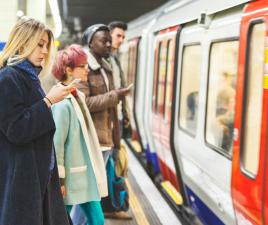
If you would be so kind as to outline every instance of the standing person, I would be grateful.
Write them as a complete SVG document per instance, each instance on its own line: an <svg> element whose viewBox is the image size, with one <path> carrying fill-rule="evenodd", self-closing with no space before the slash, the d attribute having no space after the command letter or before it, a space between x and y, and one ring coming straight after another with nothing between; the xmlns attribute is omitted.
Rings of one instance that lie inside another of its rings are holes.
<svg viewBox="0 0 268 225"><path fill-rule="evenodd" d="M121 21L113 21L108 25L112 39L112 53L110 57L110 61L112 66L115 88L121 88L126 87L126 80L118 56L118 51L125 38L125 33L127 29L127 24ZM121 137L128 138L131 136L131 129L129 117L129 111L126 99L125 97L122 97L122 101L118 105L117 109L118 113L118 117L120 124L120 131ZM115 163L116 172L118 176L127 176L128 169L128 165L127 154L125 149L123 145L121 145L120 148L118 160Z"/></svg>
<svg viewBox="0 0 268 225"><path fill-rule="evenodd" d="M107 161L108 157L113 151L117 151L120 147L119 124L117 114L117 105L122 98L129 93L129 89L125 88L119 89L115 89L113 80L112 69L109 63L106 59L111 55L111 38L109 28L103 24L97 24L89 27L85 32L83 38L88 47L88 64L91 72L87 82L81 82L79 85L79 89L84 92L88 108L91 113L92 117L98 136L105 162Z"/></svg>
<svg viewBox="0 0 268 225"><path fill-rule="evenodd" d="M117 115L117 105L122 98L130 92L128 88L115 89L114 84L111 65L105 60L111 55L111 38L109 28L105 25L101 24L97 24L86 28L88 29L84 32L83 39L84 43L88 46L88 64L91 72L87 82L81 82L78 87L85 93L87 105L92 117L98 136L105 163L106 163L112 153L117 153L120 147L120 142L119 123ZM119 215L118 218L129 219L129 217L125 215Z"/></svg>
<svg viewBox="0 0 268 225"><path fill-rule="evenodd" d="M73 205L79 205L86 216L89 225L104 225L104 218L100 201L102 197L106 197L108 194L106 173L104 164L96 131L85 101L85 97L82 92L75 90L65 98L65 100L57 104L53 105L52 110L57 129L54 138L56 153L58 162L59 174L61 181L61 188L65 203L69 214ZM53 67L53 74L57 79L67 86L79 79L83 82L87 82L89 71L87 61L87 56L82 47L78 45L72 45L67 48L58 52L55 63Z"/></svg>
<svg viewBox="0 0 268 225"><path fill-rule="evenodd" d="M0 207L0 224L5 225L67 225L69 224L60 189L59 180L53 145L53 138L55 126L50 108L52 104L61 101L68 93L74 89L73 85L66 87L59 85L55 86L45 95L40 85L38 74L42 69L41 65L44 65L44 70L48 67L53 44L53 37L52 33L44 24L31 18L23 17L14 26L4 49L0 56L0 87L1 91L0 100Z"/></svg>

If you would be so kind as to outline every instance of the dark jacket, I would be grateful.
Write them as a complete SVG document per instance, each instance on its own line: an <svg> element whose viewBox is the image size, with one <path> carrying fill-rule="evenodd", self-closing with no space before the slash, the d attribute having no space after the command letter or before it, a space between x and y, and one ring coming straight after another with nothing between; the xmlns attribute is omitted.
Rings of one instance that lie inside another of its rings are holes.
<svg viewBox="0 0 268 225"><path fill-rule="evenodd" d="M35 87L29 75L25 72L15 67L6 66L0 70L0 225L69 225L60 190L56 162L52 171L49 169L53 147L53 135L55 130L55 126L51 111L42 99L42 95Z"/></svg>
<svg viewBox="0 0 268 225"><path fill-rule="evenodd" d="M90 112L98 135L99 141L101 146L112 147L115 145L116 148L119 148L120 144L119 125L117 114L117 105L119 101L118 95L114 89L114 85L113 80L112 71L109 63L103 60L102 65L99 64L90 52L88 60L90 72L89 75L88 82L80 82L79 89L85 94L86 98L86 103ZM104 77L101 71L102 69L107 76L107 80L109 84L109 91L106 85Z"/></svg>
<svg viewBox="0 0 268 225"><path fill-rule="evenodd" d="M120 88L128 87L127 86L127 84L124 73L117 55L112 55L111 58L113 58L115 63L118 68L120 74L118 75L120 75L119 80L120 78ZM125 96L121 98L122 102L122 109L123 119L127 119L129 122L129 111L127 101ZM111 64L113 64L112 62ZM113 68L113 65L112 66Z"/></svg>

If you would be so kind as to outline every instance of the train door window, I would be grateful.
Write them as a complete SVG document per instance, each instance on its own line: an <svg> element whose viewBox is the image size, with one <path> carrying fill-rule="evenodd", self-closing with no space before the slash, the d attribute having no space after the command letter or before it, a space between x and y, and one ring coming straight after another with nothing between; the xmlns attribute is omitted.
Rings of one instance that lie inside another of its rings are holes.
<svg viewBox="0 0 268 225"><path fill-rule="evenodd" d="M129 80L128 79L128 84L135 83L136 75L137 63L138 47L138 43L135 43L134 47L133 45L133 56L132 60L133 59L132 63L133 65L131 76Z"/></svg>
<svg viewBox="0 0 268 225"><path fill-rule="evenodd" d="M160 46L158 57L158 67L156 83L155 85L156 89L156 112L159 114L163 115L163 110L165 98L165 86L167 71L167 59L168 59L167 55L168 49L167 42L165 41L163 41Z"/></svg>
<svg viewBox="0 0 268 225"><path fill-rule="evenodd" d="M137 55L138 41L136 40L130 42L129 51L129 58L128 63L129 67L128 68L128 72L127 83L130 84L135 82L136 71L137 63Z"/></svg>
<svg viewBox="0 0 268 225"><path fill-rule="evenodd" d="M155 50L155 55L154 66L155 64L154 71L154 75L153 92L153 100L152 104L153 110L156 114L157 110L158 94L158 89L159 73L159 69L160 65L159 64L160 60L160 56L162 47L162 42L159 42Z"/></svg>
<svg viewBox="0 0 268 225"><path fill-rule="evenodd" d="M129 55L129 51L125 51L121 53L120 56L120 60L122 69L125 76L128 76L128 74L129 60L128 62Z"/></svg>
<svg viewBox="0 0 268 225"><path fill-rule="evenodd" d="M246 95L244 103L243 133L242 144L243 142L242 153L242 164L247 171L256 176L259 164L260 142L261 137L262 115L263 84L264 62L265 43L266 27L265 23L259 23L251 26L250 31L250 35L248 44L248 58L246 79Z"/></svg>
<svg viewBox="0 0 268 225"><path fill-rule="evenodd" d="M201 66L201 45L190 45L184 47L183 52L182 61L181 86L179 116L179 124L182 129L191 134L194 135L196 134L197 123L198 107L198 96L200 84Z"/></svg>
<svg viewBox="0 0 268 225"><path fill-rule="evenodd" d="M171 117L171 113L172 95L173 75L174 61L175 43L175 38L168 40L168 53L167 66L167 72L165 84L165 92L164 111L164 117L165 121L170 121Z"/></svg>
<svg viewBox="0 0 268 225"><path fill-rule="evenodd" d="M210 56L208 88L207 98L206 121L206 131L205 129L206 142L215 149L221 152L225 155L230 156L233 142L233 132L234 118L237 74L238 52L238 41L227 41L221 42L213 43L211 49Z"/></svg>
<svg viewBox="0 0 268 225"><path fill-rule="evenodd" d="M127 83L128 82L131 76L133 65L132 61L133 59L133 51L131 45L129 46L128 57L128 71L126 79Z"/></svg>

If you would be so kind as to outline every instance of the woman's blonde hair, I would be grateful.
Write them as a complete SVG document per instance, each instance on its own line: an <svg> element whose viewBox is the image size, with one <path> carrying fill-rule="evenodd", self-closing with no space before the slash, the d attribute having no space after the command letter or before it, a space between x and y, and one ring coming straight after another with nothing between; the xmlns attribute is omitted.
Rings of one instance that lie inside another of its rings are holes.
<svg viewBox="0 0 268 225"><path fill-rule="evenodd" d="M24 17L17 21L10 34L7 42L4 48L2 53L0 55L0 68L6 65L13 65L19 63L25 59L31 54L38 44L40 40L45 32L48 34L49 41L48 48L48 54L46 55L44 69L47 69L50 64L51 57L54 47L54 40L53 36L52 31L48 28L42 23L32 18Z"/></svg>

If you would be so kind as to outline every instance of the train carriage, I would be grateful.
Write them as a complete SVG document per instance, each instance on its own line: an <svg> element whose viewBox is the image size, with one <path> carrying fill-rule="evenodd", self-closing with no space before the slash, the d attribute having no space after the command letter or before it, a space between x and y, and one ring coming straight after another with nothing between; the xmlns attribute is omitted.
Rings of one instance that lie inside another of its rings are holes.
<svg viewBox="0 0 268 225"><path fill-rule="evenodd" d="M180 211L189 212L182 214L190 217L189 208L199 219L204 224L253 224L268 224L268 210L267 178L267 126L266 122L267 112L267 90L268 86L267 69L267 20L268 2L264 0L254 1L226 1L214 2L207 0L185 0L183 1L174 1L160 9L154 16L154 21L142 35L138 34L140 43L144 41L136 60L142 66L135 84L137 99L134 114L137 118L136 123L137 127L142 129L141 141L147 152L156 154L158 163L162 177L160 181L164 185L168 182L170 198ZM130 45L134 41L135 31L130 27L129 33L132 37L128 36ZM184 201L178 201L180 195Z"/></svg>
<svg viewBox="0 0 268 225"><path fill-rule="evenodd" d="M170 2L151 12L144 15L128 24L127 36L128 42L122 45L120 52L120 58L124 72L127 76L127 80L128 84L134 83L134 89L130 96L128 96L128 101L131 115L132 137L131 143L136 152L140 152L143 150L147 157L147 163L151 174L155 174L159 173L159 166L154 149L154 145L151 136L146 135L150 132L147 125L147 119L149 112L145 110L146 106L146 102L150 101L151 93L145 84L151 82L152 77L146 75L151 73L148 70L148 64L153 64L153 56L149 54L150 50L148 50L153 48L152 41L152 36L149 32L150 28L156 23L158 17L162 12L163 8L173 4L174 0Z"/></svg>

